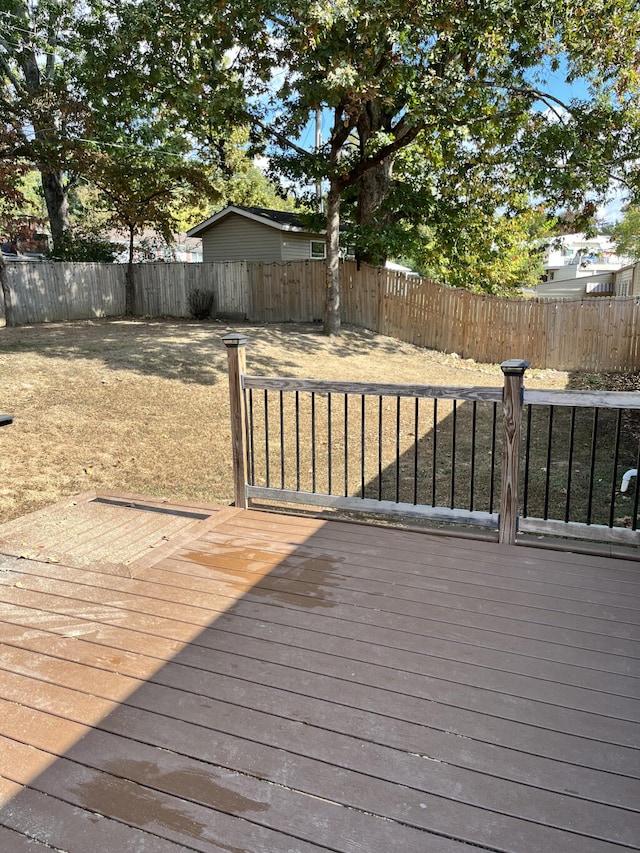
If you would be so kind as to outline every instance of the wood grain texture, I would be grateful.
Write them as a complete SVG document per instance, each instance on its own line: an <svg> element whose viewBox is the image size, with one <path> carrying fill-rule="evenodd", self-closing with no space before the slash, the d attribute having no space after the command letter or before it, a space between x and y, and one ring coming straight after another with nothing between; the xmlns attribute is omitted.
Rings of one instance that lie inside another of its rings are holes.
<svg viewBox="0 0 640 853"><path fill-rule="evenodd" d="M110 564L60 563L4 556L0 561L0 841L5 850L120 851L208 851L379 853L383 850L458 853L471 849L518 853L612 853L640 849L638 746L640 731L639 657L640 579L631 562L540 551L320 519L234 509L214 512L161 548L117 573Z"/></svg>
<svg viewBox="0 0 640 853"><path fill-rule="evenodd" d="M244 379L245 388L291 391L303 391L319 393L339 393L344 394L403 397L419 397L464 400L484 402L499 402L502 398L502 389L493 387L457 387L358 382L332 381L317 379L298 379L294 378L253 376L247 375Z"/></svg>

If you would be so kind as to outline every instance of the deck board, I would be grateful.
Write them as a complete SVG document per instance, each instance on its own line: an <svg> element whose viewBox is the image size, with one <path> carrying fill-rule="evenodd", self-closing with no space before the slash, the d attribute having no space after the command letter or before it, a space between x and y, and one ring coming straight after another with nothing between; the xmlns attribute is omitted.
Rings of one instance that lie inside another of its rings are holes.
<svg viewBox="0 0 640 853"><path fill-rule="evenodd" d="M319 519L150 501L148 511L127 504L131 496L111 496L77 513L77 532L56 555L49 542L17 559L15 536L29 530L26 520L0 535L0 713L0 848L19 853L48 845L64 851L292 851L470 853L474 851L592 853L640 850L640 665L640 566L630 561L535 550ZM101 506L109 518L96 527L98 551L92 562L86 515L98 520ZM58 528L54 511L33 528L40 536ZM135 550L131 523L153 546Z"/></svg>

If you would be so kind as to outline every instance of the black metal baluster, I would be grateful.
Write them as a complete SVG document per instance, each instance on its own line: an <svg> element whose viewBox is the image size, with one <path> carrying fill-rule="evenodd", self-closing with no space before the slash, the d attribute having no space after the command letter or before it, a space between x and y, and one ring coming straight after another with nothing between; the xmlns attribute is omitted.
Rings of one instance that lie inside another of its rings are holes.
<svg viewBox="0 0 640 853"><path fill-rule="evenodd" d="M270 457L269 434L269 423L268 400L268 390L264 389L264 394L265 430L265 473L266 487L270 488Z"/></svg>
<svg viewBox="0 0 640 853"><path fill-rule="evenodd" d="M636 460L636 475L635 492L633 509L632 520L632 530L637 530L637 524L640 492L640 440L638 446L638 450Z"/></svg>
<svg viewBox="0 0 640 853"><path fill-rule="evenodd" d="M573 463L575 440L576 407L574 405L571 409L569 440L569 447L568 466L566 492L565 513L565 523L568 523L570 519L570 511L571 493L573 473Z"/></svg>
<svg viewBox="0 0 640 853"><path fill-rule="evenodd" d="M328 494L332 494L332 392L329 392L327 398L327 438L328 446L327 451L328 473Z"/></svg>
<svg viewBox="0 0 640 853"><path fill-rule="evenodd" d="M316 493L316 407L315 392L311 392L311 433L312 455L312 493Z"/></svg>
<svg viewBox="0 0 640 853"><path fill-rule="evenodd" d="M249 389L248 409L249 415L249 437L250 459L250 481L251 485L255 485L255 457L254 434L255 429L253 405L253 389Z"/></svg>
<svg viewBox="0 0 640 853"><path fill-rule="evenodd" d="M279 408L280 430L280 450L281 472L281 487L284 491L285 485L285 453L284 430L284 414L283 391L279 390Z"/></svg>
<svg viewBox="0 0 640 853"><path fill-rule="evenodd" d="M497 409L498 405L495 401L492 405L493 410L492 415L491 449L490 489L489 502L489 512L493 514L495 491L495 473L496 467L495 463L497 414Z"/></svg>
<svg viewBox="0 0 640 853"><path fill-rule="evenodd" d="M617 490L617 479L618 471L621 430L622 410L618 408L616 415L616 431L612 483L610 502L609 527L612 528L614 523L615 507L615 498Z"/></svg>
<svg viewBox="0 0 640 853"><path fill-rule="evenodd" d="M365 396L363 393L361 396L361 496L364 500L365 494L365 437L366 433L365 426Z"/></svg>
<svg viewBox="0 0 640 853"><path fill-rule="evenodd" d="M526 518L528 514L528 500L531 447L532 405L527 405L527 434L525 448L525 462L524 471L523 494L523 517Z"/></svg>
<svg viewBox="0 0 640 853"><path fill-rule="evenodd" d="M300 422L299 399L299 393L296 389L295 396L295 412L296 434L296 490L300 491L301 486L300 465Z"/></svg>
<svg viewBox="0 0 640 853"><path fill-rule="evenodd" d="M400 397L396 397L396 402L396 503L399 503L400 497L400 426L401 420L400 416L401 412L400 405Z"/></svg>
<svg viewBox="0 0 640 853"><path fill-rule="evenodd" d="M432 459L432 497L431 506L436 507L436 500L437 470L436 465L437 443L437 416L438 402L437 398L433 398L433 432Z"/></svg>
<svg viewBox="0 0 640 853"><path fill-rule="evenodd" d="M451 481L450 504L451 509L455 509L455 477L456 455L457 429L457 401L453 399L452 424L451 459Z"/></svg>
<svg viewBox="0 0 640 853"><path fill-rule="evenodd" d="M383 399L381 395L378 398L378 501L382 500L382 478L383 474L382 469L382 453L383 431Z"/></svg>
<svg viewBox="0 0 640 853"><path fill-rule="evenodd" d="M417 396L415 399L414 424L414 497L413 501L414 507L418 502L418 469L419 471L418 459L419 447L418 449L419 439L419 399Z"/></svg>
<svg viewBox="0 0 640 853"><path fill-rule="evenodd" d="M546 461L544 506L543 517L546 520L548 516L550 489L551 461L554 413L554 406L549 406Z"/></svg>
<svg viewBox="0 0 640 853"><path fill-rule="evenodd" d="M592 518L593 495L594 489L594 477L596 456L599 413L599 409L594 407L594 412L592 432L592 439L590 465L589 488L587 507L587 519L586 523L590 526Z"/></svg>
<svg viewBox="0 0 640 853"><path fill-rule="evenodd" d="M348 432L348 396L345 392L344 397L344 458L345 462L344 466L345 488L345 497L348 496L348 457L349 453Z"/></svg>
<svg viewBox="0 0 640 853"><path fill-rule="evenodd" d="M470 488L470 500L469 509L473 513L474 505L475 468L476 446L477 413L477 401L473 401L472 406L472 431L471 454Z"/></svg>

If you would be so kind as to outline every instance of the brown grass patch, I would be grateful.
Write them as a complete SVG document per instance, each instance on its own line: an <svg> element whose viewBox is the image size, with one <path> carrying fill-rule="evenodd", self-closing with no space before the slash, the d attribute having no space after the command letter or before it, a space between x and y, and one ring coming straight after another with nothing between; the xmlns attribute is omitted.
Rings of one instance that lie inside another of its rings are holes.
<svg viewBox="0 0 640 853"><path fill-rule="evenodd" d="M176 321L118 321L77 322L0 330L1 410L15 416L14 425L2 429L2 480L0 484L0 521L11 519L78 492L96 488L226 504L232 500L226 350L220 339L229 331L241 331L249 336L247 355L248 373L316 378L464 386L501 386L502 376L499 365L483 365L411 346L362 329L346 328L338 341L325 338L318 326L286 325L251 327ZM526 381L530 387L564 388L569 380L566 372L529 370Z"/></svg>

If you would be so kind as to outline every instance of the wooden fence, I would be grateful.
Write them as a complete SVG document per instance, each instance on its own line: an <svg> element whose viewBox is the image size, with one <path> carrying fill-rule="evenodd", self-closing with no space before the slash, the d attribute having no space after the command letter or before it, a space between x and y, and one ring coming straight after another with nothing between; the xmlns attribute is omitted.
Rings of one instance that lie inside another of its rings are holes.
<svg viewBox="0 0 640 853"><path fill-rule="evenodd" d="M342 263L342 320L413 344L495 364L507 357L524 357L533 367L586 372L628 372L640 370L640 297L591 297L575 300L504 298L444 287L428 280L365 266L359 269L353 261ZM250 322L315 322L323 319L325 265L320 260L281 263L256 262L141 264L135 267L135 313L141 316L189 317L189 292L195 289L211 290L215 296L215 310L219 315ZM91 264L7 263L8 272L18 324L123 315L125 266Z"/></svg>
<svg viewBox="0 0 640 853"><path fill-rule="evenodd" d="M125 309L125 266L108 264L35 262L10 262L6 264L16 323L20 325L123 315ZM0 298L0 316L4 317L4 304Z"/></svg>

